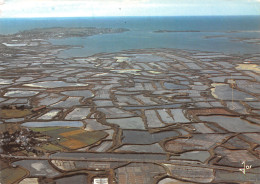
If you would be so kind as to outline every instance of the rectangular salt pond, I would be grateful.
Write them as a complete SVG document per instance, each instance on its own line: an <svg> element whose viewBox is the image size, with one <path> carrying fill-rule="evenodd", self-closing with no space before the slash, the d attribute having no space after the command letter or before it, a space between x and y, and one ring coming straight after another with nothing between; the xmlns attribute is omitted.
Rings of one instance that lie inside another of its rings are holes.
<svg viewBox="0 0 260 184"><path fill-rule="evenodd" d="M252 124L245 120L241 119L238 117L220 116L199 116L199 119L203 121L214 122L218 124L220 126L226 129L231 132L259 132L260 130L260 126L258 125Z"/></svg>
<svg viewBox="0 0 260 184"><path fill-rule="evenodd" d="M24 43L17 44L3 43L2 44L8 47L22 47L28 45Z"/></svg>
<svg viewBox="0 0 260 184"><path fill-rule="evenodd" d="M62 110L52 110L50 111L38 118L39 119L46 120L50 120L56 116L57 114L58 116L58 113Z"/></svg>
<svg viewBox="0 0 260 184"><path fill-rule="evenodd" d="M22 126L29 127L56 127L54 126L63 127L82 127L83 125L83 123L79 121L51 121L47 122L31 122L23 123Z"/></svg>
<svg viewBox="0 0 260 184"><path fill-rule="evenodd" d="M43 82L33 83L29 84L25 84L22 86L32 87L47 88L52 88L67 87L77 87L86 86L89 84L73 83L68 83L61 81L45 81Z"/></svg>

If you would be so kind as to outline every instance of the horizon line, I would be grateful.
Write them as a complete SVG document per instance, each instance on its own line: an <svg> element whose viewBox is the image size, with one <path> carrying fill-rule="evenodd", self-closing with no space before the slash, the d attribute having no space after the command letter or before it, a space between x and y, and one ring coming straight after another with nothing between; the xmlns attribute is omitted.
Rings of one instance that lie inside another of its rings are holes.
<svg viewBox="0 0 260 184"><path fill-rule="evenodd" d="M251 15L150 15L144 16L136 15L132 16L134 15L128 16L54 16L32 17L27 17L29 16L23 17L0 17L0 19L28 19L32 18L33 19L56 18L120 18L137 17L238 17L255 16L260 16L260 15L253 14Z"/></svg>

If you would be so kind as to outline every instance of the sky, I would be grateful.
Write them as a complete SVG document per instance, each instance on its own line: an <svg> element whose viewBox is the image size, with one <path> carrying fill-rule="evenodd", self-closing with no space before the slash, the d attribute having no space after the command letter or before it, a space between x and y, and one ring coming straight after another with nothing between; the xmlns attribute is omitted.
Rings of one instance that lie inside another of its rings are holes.
<svg viewBox="0 0 260 184"><path fill-rule="evenodd" d="M88 17L111 16L207 16L230 15L260 15L260 0L0 0L0 18L13 18L36 17Z"/></svg>

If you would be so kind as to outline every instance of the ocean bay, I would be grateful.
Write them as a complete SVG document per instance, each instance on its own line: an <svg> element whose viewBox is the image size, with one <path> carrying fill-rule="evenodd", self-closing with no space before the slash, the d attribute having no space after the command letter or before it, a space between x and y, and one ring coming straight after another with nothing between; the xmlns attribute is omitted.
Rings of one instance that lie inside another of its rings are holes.
<svg viewBox="0 0 260 184"><path fill-rule="evenodd" d="M125 28L130 30L126 32L114 34L106 34L83 37L76 37L61 39L54 39L48 40L55 45L71 45L76 47L61 52L58 56L63 58L70 57L75 57L88 56L103 52L117 52L123 50L155 48L171 48L192 50L215 51L230 54L243 54L258 53L260 49L259 41L255 43L244 41L244 39L260 39L260 16L248 16L244 17L236 16L205 17L199 17L106 17L84 18L49 18L27 19L4 19L0 20L0 34L14 33L20 31L36 27L38 28L59 27L85 27L108 28Z"/></svg>

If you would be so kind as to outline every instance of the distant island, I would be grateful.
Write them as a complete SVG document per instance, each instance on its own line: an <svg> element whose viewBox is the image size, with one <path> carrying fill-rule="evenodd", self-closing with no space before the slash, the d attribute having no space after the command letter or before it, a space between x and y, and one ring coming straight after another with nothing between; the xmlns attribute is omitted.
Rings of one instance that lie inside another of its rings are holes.
<svg viewBox="0 0 260 184"><path fill-rule="evenodd" d="M167 33L176 32L200 32L202 31L194 30L156 30L158 31L154 31L154 33L166 33L169 32Z"/></svg>

